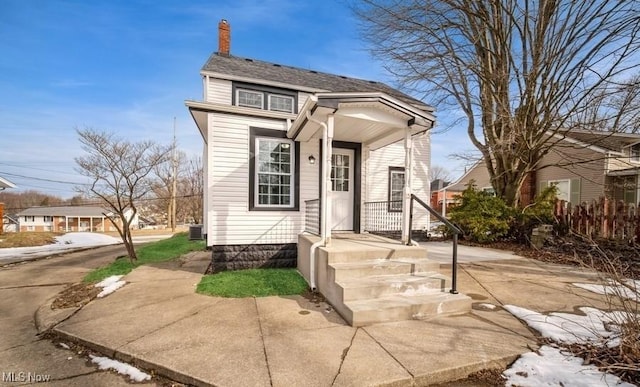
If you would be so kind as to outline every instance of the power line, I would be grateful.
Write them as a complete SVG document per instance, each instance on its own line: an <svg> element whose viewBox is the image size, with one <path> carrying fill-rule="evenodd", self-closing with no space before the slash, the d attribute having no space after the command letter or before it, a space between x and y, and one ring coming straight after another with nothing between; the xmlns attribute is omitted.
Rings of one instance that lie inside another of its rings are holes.
<svg viewBox="0 0 640 387"><path fill-rule="evenodd" d="M34 180L50 182L63 184L78 185L87 185L87 183L82 183L65 181L49 179L41 178L34 177L17 174L15 174L7 172L0 172L0 173L4 175L22 178L30 179Z"/></svg>
<svg viewBox="0 0 640 387"><path fill-rule="evenodd" d="M5 210L9 210L13 211L18 210L22 210L33 207L70 207L93 206L103 206L105 203L102 201L95 199L91 200L86 200L81 203L77 204L65 204L46 206L39 206L19 207L15 207L10 208L5 206ZM165 197L143 198L137 200L136 202L145 202L161 200L166 200L171 199L171 196L167 196ZM176 198L183 198L202 197L202 194L191 194L187 195L177 195Z"/></svg>
<svg viewBox="0 0 640 387"><path fill-rule="evenodd" d="M56 170L46 169L42 168L38 168L26 165L13 164L0 161L0 165L3 165L11 167L18 168L48 172L52 172L61 174L72 175L77 176L77 173L74 173Z"/></svg>

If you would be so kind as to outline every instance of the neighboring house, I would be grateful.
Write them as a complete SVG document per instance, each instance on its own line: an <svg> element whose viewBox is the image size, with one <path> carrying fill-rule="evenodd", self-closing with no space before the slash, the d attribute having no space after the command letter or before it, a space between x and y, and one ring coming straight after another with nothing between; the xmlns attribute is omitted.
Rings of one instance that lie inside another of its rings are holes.
<svg viewBox="0 0 640 387"><path fill-rule="evenodd" d="M431 182L431 197L430 206L436 210L442 213L442 206L443 202L454 203L454 197L459 193L455 192L449 191L443 189L451 184L451 182L442 180L441 179L437 179Z"/></svg>
<svg viewBox="0 0 640 387"><path fill-rule="evenodd" d="M4 190L8 188L15 188L15 184L0 176L0 191ZM0 233L1 235L4 231L8 231L9 230L4 230L5 221L4 210L4 203L0 203L0 218L2 218L2 223L0 223Z"/></svg>
<svg viewBox="0 0 640 387"><path fill-rule="evenodd" d="M573 203L588 202L604 196L614 200L622 200L627 203L637 204L640 199L639 177L640 173L640 134L614 133L573 130L553 136L558 141L548 154L540 161L536 170L527 177L521 191L522 203L527 204L543 189L552 184L558 188L558 198ZM483 161L480 161L455 182L441 191L460 193L473 179L475 186L479 189L493 192L489 176Z"/></svg>
<svg viewBox="0 0 640 387"><path fill-rule="evenodd" d="M373 220L367 212L383 218L389 214L401 224L403 213L403 189L410 180L413 192L428 203L429 197L430 137L428 132L434 124L433 108L382 83L352 78L229 55L228 24L220 22L220 50L212 54L202 69L204 101L185 101L206 144L203 158L205 162L204 227L207 243L221 259L235 257L240 250L250 256L241 259L262 261L271 258L267 250L281 256L287 250L289 263L295 264L297 238L305 229L305 217L310 230L322 235L319 223L324 209L328 212L325 233L328 238L331 231L365 232ZM331 198L330 203L321 203L323 181L327 183ZM428 219L424 212L415 219L416 228L426 228ZM327 154L331 154L327 170L324 162ZM406 175L407 167L412 171L410 178Z"/></svg>
<svg viewBox="0 0 640 387"><path fill-rule="evenodd" d="M18 223L19 225L17 218L13 216L5 215L2 218L2 229L0 229L4 232L17 232L19 228Z"/></svg>
<svg viewBox="0 0 640 387"><path fill-rule="evenodd" d="M70 232L74 231L87 232L110 232L117 231L115 224L121 225L120 220L110 212L101 207L85 206L55 206L51 207L31 207L17 214L20 232L28 232L32 231L41 232ZM131 229L138 228L138 215L136 214L131 223Z"/></svg>

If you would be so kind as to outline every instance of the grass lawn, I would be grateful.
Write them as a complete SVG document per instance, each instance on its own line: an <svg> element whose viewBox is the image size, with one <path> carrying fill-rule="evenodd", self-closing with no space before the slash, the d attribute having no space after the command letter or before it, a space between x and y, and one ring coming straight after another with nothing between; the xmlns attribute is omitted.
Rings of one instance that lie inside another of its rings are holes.
<svg viewBox="0 0 640 387"><path fill-rule="evenodd" d="M296 269L247 269L249 270L227 271L211 275L204 276L198 285L196 290L199 294L232 298L253 297L259 297L279 295L298 295L304 293L308 288L306 282Z"/></svg>
<svg viewBox="0 0 640 387"><path fill-rule="evenodd" d="M17 232L13 233L3 233L0 237L0 248L28 247L33 246L41 246L55 243L55 237L63 234L62 233L46 232Z"/></svg>
<svg viewBox="0 0 640 387"><path fill-rule="evenodd" d="M123 275L128 273L136 267L150 263L168 261L177 258L186 253L205 249L205 241L189 241L187 233L179 233L169 238L148 244L136 249L138 259L136 263L132 265L127 257L120 257L115 261L109 265L93 270L85 276L84 281L89 282L99 281L113 275Z"/></svg>

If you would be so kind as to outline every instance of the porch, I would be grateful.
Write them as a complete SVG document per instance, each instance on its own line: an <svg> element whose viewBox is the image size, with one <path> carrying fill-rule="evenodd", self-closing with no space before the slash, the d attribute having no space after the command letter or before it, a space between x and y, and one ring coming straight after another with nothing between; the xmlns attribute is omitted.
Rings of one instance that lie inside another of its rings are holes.
<svg viewBox="0 0 640 387"><path fill-rule="evenodd" d="M451 292L451 279L439 273L440 264L427 258L427 250L418 246L408 246L398 241L371 234L334 233L331 246L319 247L314 260L310 259L311 247L320 241L320 237L309 234L301 234L298 239L298 269L311 284L316 277L315 285L328 301L345 320L353 326L361 326L379 322L419 319L427 319L435 317L467 313L471 307L471 299L464 295Z"/></svg>
<svg viewBox="0 0 640 387"><path fill-rule="evenodd" d="M434 119L430 111L422 110L381 93L328 93L312 95L307 101L287 132L289 138L302 143L319 142L318 198L304 202L305 232L298 236L298 268L312 288L320 291L334 308L354 327L379 322L418 319L469 312L471 299L456 292L455 283L438 272L440 265L427 259L426 251L412 242L413 204L415 199L429 209L413 192L428 192L429 142L421 135L433 127ZM402 241L396 241L366 232L392 233ZM382 176L388 179L388 190L380 190ZM316 160L311 154L308 161Z"/></svg>

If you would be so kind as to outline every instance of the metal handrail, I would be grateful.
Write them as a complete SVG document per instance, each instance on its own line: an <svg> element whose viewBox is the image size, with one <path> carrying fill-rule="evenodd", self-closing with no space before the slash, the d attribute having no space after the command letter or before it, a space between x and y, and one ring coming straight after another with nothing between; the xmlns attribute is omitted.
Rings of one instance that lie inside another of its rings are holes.
<svg viewBox="0 0 640 387"><path fill-rule="evenodd" d="M451 230L453 234L452 270L452 285L450 293L454 294L458 294L457 287L457 256L458 234L463 233L460 229L445 218L419 198L412 193L410 204L408 239L407 244L410 245L412 240L413 216L413 202L416 201L432 215L433 215Z"/></svg>

